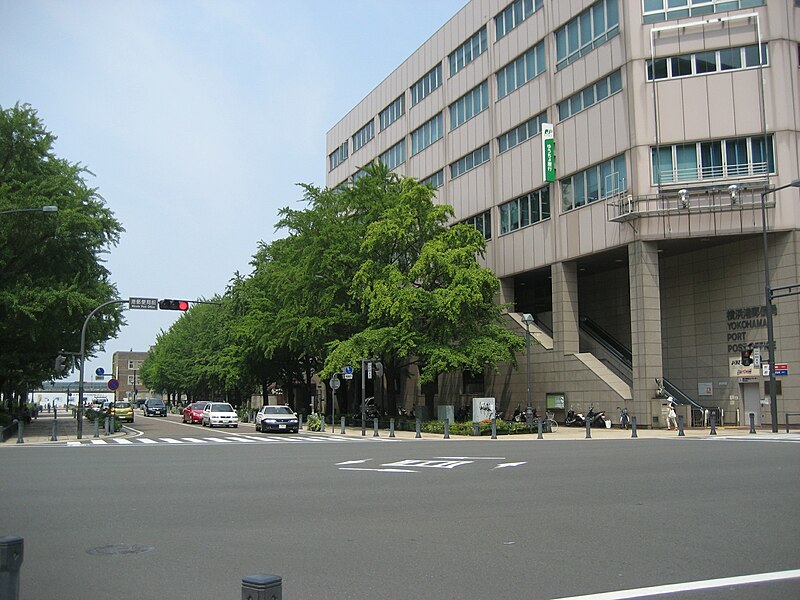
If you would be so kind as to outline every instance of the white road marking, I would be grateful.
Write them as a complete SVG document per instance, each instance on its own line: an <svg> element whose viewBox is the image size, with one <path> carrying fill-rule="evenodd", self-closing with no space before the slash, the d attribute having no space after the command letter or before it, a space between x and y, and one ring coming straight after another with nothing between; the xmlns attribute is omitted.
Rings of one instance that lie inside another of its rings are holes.
<svg viewBox="0 0 800 600"><path fill-rule="evenodd" d="M221 438L209 437L207 438L202 438L204 439L211 442L222 443L232 443L230 439L226 438Z"/></svg>
<svg viewBox="0 0 800 600"><path fill-rule="evenodd" d="M340 470L349 471L367 471L376 472L399 473L416 473L419 471L410 470L406 469L386 468L369 468L347 467L341 467Z"/></svg>
<svg viewBox="0 0 800 600"><path fill-rule="evenodd" d="M383 467L406 467L429 468L433 468L452 469L459 466L462 466L473 463L471 460L418 460L410 459L380 465Z"/></svg>
<svg viewBox="0 0 800 600"><path fill-rule="evenodd" d="M94 440L94 439L89 441L91 441L91 444L98 445L107 445L108 442L104 440L100 439Z"/></svg>
<svg viewBox="0 0 800 600"><path fill-rule="evenodd" d="M440 456L435 458L439 459L452 460L506 460L506 457L480 457L458 456Z"/></svg>
<svg viewBox="0 0 800 600"><path fill-rule="evenodd" d="M223 438L233 442L254 443L256 440L249 439L244 436L235 436L237 437L233 437Z"/></svg>
<svg viewBox="0 0 800 600"><path fill-rule="evenodd" d="M157 444L159 443L155 440L148 438L140 438L137 440L141 443L146 444Z"/></svg>
<svg viewBox="0 0 800 600"><path fill-rule="evenodd" d="M512 462L510 463L503 463L499 464L494 467L495 469L499 469L509 467L513 467L520 466L526 464L526 462Z"/></svg>
<svg viewBox="0 0 800 600"><path fill-rule="evenodd" d="M340 463L336 463L337 466L345 465L358 464L363 464L373 459L361 459L359 460L355 460L345 461Z"/></svg>
<svg viewBox="0 0 800 600"><path fill-rule="evenodd" d="M171 444L182 444L185 442L171 438L159 438L159 440L164 441Z"/></svg>
<svg viewBox="0 0 800 600"><path fill-rule="evenodd" d="M206 441L201 439L195 438L180 438L183 440L187 441L191 443L196 443L203 444L207 443Z"/></svg>
<svg viewBox="0 0 800 600"><path fill-rule="evenodd" d="M671 584L643 588L559 598L555 600L622 600L699 590L712 589L731 586L744 585L800 578L800 569L786 571L757 574L683 583Z"/></svg>
<svg viewBox="0 0 800 600"><path fill-rule="evenodd" d="M115 440L117 444L124 445L129 445L133 444L133 442L129 440L122 438Z"/></svg>

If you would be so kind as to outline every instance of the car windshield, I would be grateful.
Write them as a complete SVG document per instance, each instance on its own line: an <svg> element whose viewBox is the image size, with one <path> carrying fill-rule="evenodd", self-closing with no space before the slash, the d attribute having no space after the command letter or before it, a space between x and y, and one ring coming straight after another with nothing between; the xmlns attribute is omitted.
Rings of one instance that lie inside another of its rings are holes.
<svg viewBox="0 0 800 600"><path fill-rule="evenodd" d="M146 402L148 406L164 406L164 404L162 400L150 400Z"/></svg>
<svg viewBox="0 0 800 600"><path fill-rule="evenodd" d="M230 404L224 403L219 403L217 404L211 404L211 412L234 412Z"/></svg>
<svg viewBox="0 0 800 600"><path fill-rule="evenodd" d="M268 406L264 408L264 414L293 414L290 408L285 406Z"/></svg>
<svg viewBox="0 0 800 600"><path fill-rule="evenodd" d="M130 408L130 403L128 402L118 402L114 404L115 409L116 408Z"/></svg>

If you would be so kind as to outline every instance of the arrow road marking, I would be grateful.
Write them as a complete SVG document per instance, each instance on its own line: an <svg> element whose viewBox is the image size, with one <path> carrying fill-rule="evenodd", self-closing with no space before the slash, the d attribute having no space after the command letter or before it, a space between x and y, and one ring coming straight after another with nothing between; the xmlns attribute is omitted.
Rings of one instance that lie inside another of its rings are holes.
<svg viewBox="0 0 800 600"><path fill-rule="evenodd" d="M337 463L337 466L355 464L363 464L373 459L363 459L361 460L354 460Z"/></svg>
<svg viewBox="0 0 800 600"><path fill-rule="evenodd" d="M499 464L494 467L495 469L499 469L509 467L513 467L520 466L526 464L526 462L512 462L510 463L503 463Z"/></svg>

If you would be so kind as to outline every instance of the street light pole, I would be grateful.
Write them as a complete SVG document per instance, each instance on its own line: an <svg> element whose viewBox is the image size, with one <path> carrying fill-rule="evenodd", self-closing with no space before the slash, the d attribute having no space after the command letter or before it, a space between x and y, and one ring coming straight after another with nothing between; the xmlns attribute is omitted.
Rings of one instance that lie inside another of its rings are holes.
<svg viewBox="0 0 800 600"><path fill-rule="evenodd" d="M770 270L768 248L767 223L766 216L766 195L791 187L800 188L800 179L796 179L790 183L776 188L766 190L760 193L761 205L765 287L765 297L767 317L767 330L768 338L767 343L769 351L768 365L769 369L769 388L771 424L773 434L778 432L778 418L775 373L773 313L773 293L770 283Z"/></svg>
<svg viewBox="0 0 800 600"><path fill-rule="evenodd" d="M12 209L0 211L0 215L15 213L28 212L43 212L47 213L59 211L57 206L41 206L43 207L31 208L26 208Z"/></svg>
<svg viewBox="0 0 800 600"><path fill-rule="evenodd" d="M527 379L527 396L526 419L529 431L532 429L533 416L532 403L531 378L531 350L530 339L531 341L530 325L534 320L533 315L524 312L522 320L526 327L526 339L527 371L526 375Z"/></svg>

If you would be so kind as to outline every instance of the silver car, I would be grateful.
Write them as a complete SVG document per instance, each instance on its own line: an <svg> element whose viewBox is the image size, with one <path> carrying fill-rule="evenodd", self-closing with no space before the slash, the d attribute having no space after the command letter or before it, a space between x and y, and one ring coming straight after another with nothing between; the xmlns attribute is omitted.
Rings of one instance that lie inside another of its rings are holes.
<svg viewBox="0 0 800 600"><path fill-rule="evenodd" d="M202 425L211 427L220 426L227 426L238 427L239 422L238 415L234 410L230 404L221 402L213 402L206 405L202 414Z"/></svg>
<svg viewBox="0 0 800 600"><path fill-rule="evenodd" d="M287 431L297 433L299 429L299 421L298 417L289 406L281 405L268 405L262 407L257 414L255 420L255 427L256 431L265 432L271 431L278 432Z"/></svg>

